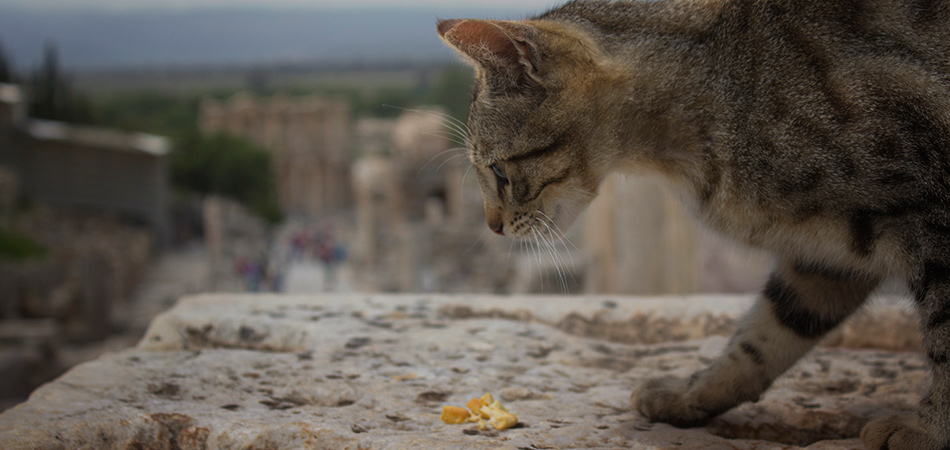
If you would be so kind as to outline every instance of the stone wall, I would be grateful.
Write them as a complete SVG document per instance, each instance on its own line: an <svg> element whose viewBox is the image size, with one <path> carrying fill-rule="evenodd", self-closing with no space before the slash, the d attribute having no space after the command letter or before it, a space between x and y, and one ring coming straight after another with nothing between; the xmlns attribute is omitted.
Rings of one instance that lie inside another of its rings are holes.
<svg viewBox="0 0 950 450"><path fill-rule="evenodd" d="M65 369L57 350L64 344L96 342L106 338L114 332L113 310L128 300L146 270L154 245L153 233L145 229L130 227L117 220L106 217L59 212L39 208L28 214L23 214L11 220L11 228L27 234L50 250L46 257L24 261L0 261L0 337L0 378L5 380L5 388L0 394L0 403L7 397L22 397L34 387Z"/></svg>
<svg viewBox="0 0 950 450"><path fill-rule="evenodd" d="M0 227L4 227L12 217L19 198L20 189L20 180L16 172L4 166L0 165Z"/></svg>
<svg viewBox="0 0 950 450"><path fill-rule="evenodd" d="M0 447L8 450L78 448L275 449L533 449L556 448L664 450L669 449L765 449L860 450L859 430L869 419L913 410L927 386L929 371L919 347L913 313L904 302L885 301L868 308L783 376L757 403L742 405L701 428L683 429L648 422L628 404L631 389L650 377L687 376L718 355L752 298L745 296L668 297L663 298L380 295L289 296L216 294L183 299L171 310L155 320L137 347L81 365L34 392L29 401L0 415ZM448 425L439 420L442 405L461 405L490 391L519 417L519 426L505 430L478 430L474 424Z"/></svg>

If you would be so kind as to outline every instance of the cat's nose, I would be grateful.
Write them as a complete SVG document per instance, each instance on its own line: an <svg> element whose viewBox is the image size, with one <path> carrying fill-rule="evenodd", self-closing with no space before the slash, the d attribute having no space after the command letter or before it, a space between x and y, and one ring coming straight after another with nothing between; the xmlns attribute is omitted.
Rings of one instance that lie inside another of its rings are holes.
<svg viewBox="0 0 950 450"><path fill-rule="evenodd" d="M503 227L503 222L500 220L495 220L489 219L488 224L489 228L495 233L501 236L504 236Z"/></svg>

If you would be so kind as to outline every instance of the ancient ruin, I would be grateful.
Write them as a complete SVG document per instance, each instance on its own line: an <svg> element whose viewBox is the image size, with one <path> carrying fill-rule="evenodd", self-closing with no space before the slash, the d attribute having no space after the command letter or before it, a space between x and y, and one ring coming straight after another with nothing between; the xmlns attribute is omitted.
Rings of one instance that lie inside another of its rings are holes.
<svg viewBox="0 0 950 450"><path fill-rule="evenodd" d="M209 99L203 101L200 108L199 129L206 134L223 133L244 137L273 153L275 165L279 202L284 212L292 216L311 219L339 211L350 205L350 171L351 153L350 108L347 103L317 97L297 98L282 96L261 98L242 91L224 101Z"/></svg>
<svg viewBox="0 0 950 450"><path fill-rule="evenodd" d="M25 112L25 97L18 86L0 84L0 230L28 230L20 239L36 239L40 255L17 260L0 259L0 376L5 381L0 388L0 409L25 397L34 387L59 375L76 361L76 352L66 346L103 341L114 334L117 310L122 309L144 275L155 249L169 237L166 159L170 143L163 137L28 118ZM30 205L20 205L21 197L30 198ZM16 214L22 208L29 208L29 214Z"/></svg>

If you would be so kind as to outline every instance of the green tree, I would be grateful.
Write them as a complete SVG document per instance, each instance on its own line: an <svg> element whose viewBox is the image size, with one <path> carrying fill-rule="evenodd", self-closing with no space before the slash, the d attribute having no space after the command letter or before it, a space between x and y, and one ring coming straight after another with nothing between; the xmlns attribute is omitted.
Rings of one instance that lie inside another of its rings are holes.
<svg viewBox="0 0 950 450"><path fill-rule="evenodd" d="M192 133L181 140L171 154L170 169L172 182L177 188L206 195L213 194L229 197L245 205L253 212L272 223L281 221L281 214L276 199L276 183L272 166L272 157L270 153L248 141L234 136L223 134L208 136Z"/></svg>
<svg viewBox="0 0 950 450"><path fill-rule="evenodd" d="M60 72L57 47L52 43L47 43L44 49L43 64L32 73L30 89L30 115L37 118L87 124L94 123L94 116L89 98L82 94L75 92L70 81Z"/></svg>
<svg viewBox="0 0 950 450"><path fill-rule="evenodd" d="M59 77L59 68L56 46L48 42L45 47L42 65L32 73L30 110L31 116L48 119L61 120L58 110L62 109L61 105L63 92L65 87Z"/></svg>
<svg viewBox="0 0 950 450"><path fill-rule="evenodd" d="M178 137L196 133L201 97L197 95L193 96L180 96L154 91L135 91L100 96L96 99L94 108L98 122L103 125L130 131L138 131Z"/></svg>
<svg viewBox="0 0 950 450"><path fill-rule="evenodd" d="M0 83L12 83L16 80L14 80L12 65L8 60L5 53L3 49L2 42L0 42Z"/></svg>

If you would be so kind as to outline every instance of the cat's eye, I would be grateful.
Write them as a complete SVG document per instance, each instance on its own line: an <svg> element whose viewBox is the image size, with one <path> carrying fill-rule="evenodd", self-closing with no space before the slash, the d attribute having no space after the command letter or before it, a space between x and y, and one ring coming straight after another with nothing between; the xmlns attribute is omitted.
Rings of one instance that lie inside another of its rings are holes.
<svg viewBox="0 0 950 450"><path fill-rule="evenodd" d="M498 165L497 162L496 164L492 164L490 167L494 172L496 176L502 180L503 180L507 181L508 179L506 175L503 171Z"/></svg>

